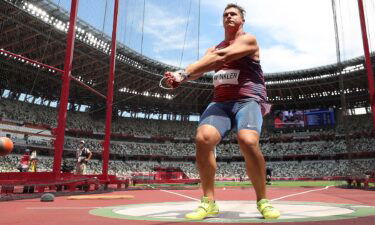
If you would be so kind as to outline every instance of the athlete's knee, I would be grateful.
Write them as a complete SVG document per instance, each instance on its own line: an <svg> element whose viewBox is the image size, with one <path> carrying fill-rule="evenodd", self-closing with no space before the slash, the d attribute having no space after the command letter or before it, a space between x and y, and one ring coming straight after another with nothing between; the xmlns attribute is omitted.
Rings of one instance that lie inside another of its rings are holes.
<svg viewBox="0 0 375 225"><path fill-rule="evenodd" d="M216 143L216 139L213 134L211 134L207 132L199 132L201 133L197 133L196 137L196 141L195 139L197 145L214 146Z"/></svg>
<svg viewBox="0 0 375 225"><path fill-rule="evenodd" d="M220 140L220 135L217 130L214 129L216 128L204 128L204 127L198 129L195 141L197 145L202 146L213 146L217 145Z"/></svg>
<svg viewBox="0 0 375 225"><path fill-rule="evenodd" d="M258 151L259 149L259 137L255 135L238 135L238 142L240 146L244 146L247 149L251 151Z"/></svg>

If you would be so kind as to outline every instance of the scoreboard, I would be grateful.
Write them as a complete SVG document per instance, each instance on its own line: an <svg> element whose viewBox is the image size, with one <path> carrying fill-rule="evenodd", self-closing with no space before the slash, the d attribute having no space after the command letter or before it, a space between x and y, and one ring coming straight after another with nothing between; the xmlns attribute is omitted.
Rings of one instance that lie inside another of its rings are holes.
<svg viewBox="0 0 375 225"><path fill-rule="evenodd" d="M307 126L333 126L335 123L334 110L332 109L309 109L311 110L306 110L304 111L305 121Z"/></svg>

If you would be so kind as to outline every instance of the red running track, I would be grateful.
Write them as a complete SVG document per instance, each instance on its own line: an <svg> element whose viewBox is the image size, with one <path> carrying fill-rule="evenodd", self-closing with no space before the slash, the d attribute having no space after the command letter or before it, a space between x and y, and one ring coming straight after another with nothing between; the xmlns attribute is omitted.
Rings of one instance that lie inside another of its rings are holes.
<svg viewBox="0 0 375 225"><path fill-rule="evenodd" d="M0 225L58 225L97 225L108 224L115 225L134 224L138 225L187 224L213 224L215 223L193 222L174 222L129 220L108 218L89 214L89 211L97 207L115 206L120 205L150 203L167 202L190 201L185 197L164 191L156 190L146 190L141 191L128 191L109 193L109 195L119 194L134 195L135 199L109 200L67 200L65 196L60 197L56 197L54 202L42 202L38 199L21 200L8 202L0 202L0 206L3 212L0 218ZM292 196L280 200L284 201L318 202L375 206L375 192L371 191L352 189L342 189L332 187L328 189L318 188L268 188L268 197L272 199L303 192L314 190L313 192ZM375 216L368 216L351 219L330 221L304 222L266 223L269 225L291 224L302 225L375 225ZM255 195L252 189L227 188L227 189L216 189L216 199L221 201L226 200L244 200L255 201ZM199 199L201 195L201 190L173 190L172 192L188 196ZM231 223L234 224L245 224L243 223ZM261 223L250 223L253 224L263 224Z"/></svg>

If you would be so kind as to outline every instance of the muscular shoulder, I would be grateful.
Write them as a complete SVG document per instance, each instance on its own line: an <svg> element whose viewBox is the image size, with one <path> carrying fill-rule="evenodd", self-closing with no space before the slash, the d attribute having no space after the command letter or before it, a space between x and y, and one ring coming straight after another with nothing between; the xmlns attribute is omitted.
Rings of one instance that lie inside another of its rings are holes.
<svg viewBox="0 0 375 225"><path fill-rule="evenodd" d="M249 52L252 52L248 55L254 60L259 61L259 46L257 42L256 38L254 35L245 33L236 39L237 45L245 48L248 49Z"/></svg>
<svg viewBox="0 0 375 225"><path fill-rule="evenodd" d="M257 45L257 41L255 36L251 34L246 33L242 35L235 39L237 40L234 41L238 42L237 41L241 42L245 44L253 45Z"/></svg>

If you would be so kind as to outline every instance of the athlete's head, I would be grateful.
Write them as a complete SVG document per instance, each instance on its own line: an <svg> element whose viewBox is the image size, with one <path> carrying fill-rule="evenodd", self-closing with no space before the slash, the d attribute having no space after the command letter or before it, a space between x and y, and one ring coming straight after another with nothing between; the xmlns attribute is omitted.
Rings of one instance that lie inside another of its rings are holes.
<svg viewBox="0 0 375 225"><path fill-rule="evenodd" d="M237 28L242 27L245 21L245 15L246 11L240 6L236 4L230 3L225 8L223 14L223 22L224 28L234 28L239 29Z"/></svg>

